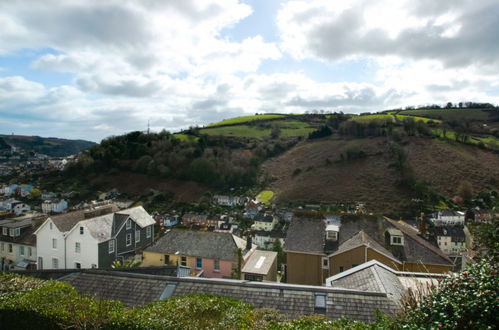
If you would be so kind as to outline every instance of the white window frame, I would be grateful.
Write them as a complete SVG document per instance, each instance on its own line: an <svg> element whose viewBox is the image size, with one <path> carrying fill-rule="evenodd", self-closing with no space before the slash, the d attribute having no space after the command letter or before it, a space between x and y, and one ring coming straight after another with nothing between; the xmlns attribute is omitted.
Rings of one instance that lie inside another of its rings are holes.
<svg viewBox="0 0 499 330"><path fill-rule="evenodd" d="M8 253L13 253L13 246L10 242L8 245Z"/></svg>
<svg viewBox="0 0 499 330"><path fill-rule="evenodd" d="M181 266L187 266L187 256L181 256L181 263L180 261Z"/></svg>
<svg viewBox="0 0 499 330"><path fill-rule="evenodd" d="M213 268L215 272L220 272L220 259L214 259L213 262Z"/></svg>
<svg viewBox="0 0 499 330"><path fill-rule="evenodd" d="M20 230L21 232L20 228L15 228L14 233L14 235L15 237L20 236Z"/></svg>
<svg viewBox="0 0 499 330"><path fill-rule="evenodd" d="M52 238L52 249L57 249L57 240L56 238Z"/></svg>
<svg viewBox="0 0 499 330"><path fill-rule="evenodd" d="M10 237L14 237L15 235L15 230L12 228L10 228L9 231L9 235Z"/></svg>
<svg viewBox="0 0 499 330"><path fill-rule="evenodd" d="M126 235L126 246L130 246L132 243L132 235L133 234L129 233L127 234Z"/></svg>
<svg viewBox="0 0 499 330"><path fill-rule="evenodd" d="M32 248L30 247L28 247L28 256L31 257L32 255Z"/></svg>
<svg viewBox="0 0 499 330"><path fill-rule="evenodd" d="M25 254L25 247L22 245L20 245L19 248L19 252L21 256L24 256Z"/></svg>
<svg viewBox="0 0 499 330"><path fill-rule="evenodd" d="M54 229L53 228L53 223L51 222L50 221L49 226L50 230Z"/></svg>
<svg viewBox="0 0 499 330"><path fill-rule="evenodd" d="M82 226L81 225L79 229L80 235L84 235L84 227Z"/></svg>
<svg viewBox="0 0 499 330"><path fill-rule="evenodd" d="M152 235L152 225L151 225L147 227L146 228L146 238L150 238Z"/></svg>
<svg viewBox="0 0 499 330"><path fill-rule="evenodd" d="M140 234L141 234L140 230L141 229L135 231L135 241L136 243L140 242Z"/></svg>
<svg viewBox="0 0 499 330"><path fill-rule="evenodd" d="M108 250L110 254L115 252L115 241L113 240L111 240L109 241Z"/></svg>
<svg viewBox="0 0 499 330"><path fill-rule="evenodd" d="M8 236L9 232L8 228L4 227L3 226L2 231L3 235Z"/></svg>
<svg viewBox="0 0 499 330"><path fill-rule="evenodd" d="M75 253L81 253L81 243L79 242L75 242Z"/></svg>
<svg viewBox="0 0 499 330"><path fill-rule="evenodd" d="M321 263L322 267L322 269L329 269L329 258L327 257L322 257Z"/></svg>
<svg viewBox="0 0 499 330"><path fill-rule="evenodd" d="M126 221L126 227L127 231L129 228L130 230L132 226L131 224L131 220L129 217Z"/></svg>

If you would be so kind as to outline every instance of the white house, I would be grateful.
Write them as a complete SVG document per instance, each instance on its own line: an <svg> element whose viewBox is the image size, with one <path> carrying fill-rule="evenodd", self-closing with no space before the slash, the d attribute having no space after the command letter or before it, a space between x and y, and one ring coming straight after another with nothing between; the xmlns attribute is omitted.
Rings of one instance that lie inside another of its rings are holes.
<svg viewBox="0 0 499 330"><path fill-rule="evenodd" d="M46 214L53 213L60 213L64 211L68 208L68 203L64 199L60 200L59 199L55 199L53 200L45 200L42 204L42 212Z"/></svg>
<svg viewBox="0 0 499 330"><path fill-rule="evenodd" d="M456 225L463 226L465 222L465 213L460 211L448 210L443 210L433 214L429 221L433 222L436 226L452 226Z"/></svg>
<svg viewBox="0 0 499 330"><path fill-rule="evenodd" d="M258 214L254 219L254 224L250 227L254 230L258 230L271 231L278 222L278 220L276 216L268 215L262 215Z"/></svg>
<svg viewBox="0 0 499 330"><path fill-rule="evenodd" d="M15 215L18 216L25 212L27 212L31 210L31 206L25 203L20 202L20 203L15 204L12 210Z"/></svg>
<svg viewBox="0 0 499 330"><path fill-rule="evenodd" d="M78 211L49 217L38 229L35 233L37 237L38 269L61 269L108 267L116 260L122 260L128 256L136 254L154 241L154 219L141 207L137 207L119 211L114 204L94 209Z"/></svg>

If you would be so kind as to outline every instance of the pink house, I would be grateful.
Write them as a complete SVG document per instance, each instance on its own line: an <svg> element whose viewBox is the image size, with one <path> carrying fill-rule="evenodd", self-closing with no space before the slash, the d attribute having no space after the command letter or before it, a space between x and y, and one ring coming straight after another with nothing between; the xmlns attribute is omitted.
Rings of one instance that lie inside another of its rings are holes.
<svg viewBox="0 0 499 330"><path fill-rule="evenodd" d="M143 254L143 266L156 266L170 264L188 266L196 273L202 272L201 276L211 278L229 278L233 277L233 270L236 271L240 267L241 269L256 249L256 245L249 243L242 239L229 233L210 232L172 229L168 232L152 246L146 249ZM240 264L238 251L240 251L242 259Z"/></svg>

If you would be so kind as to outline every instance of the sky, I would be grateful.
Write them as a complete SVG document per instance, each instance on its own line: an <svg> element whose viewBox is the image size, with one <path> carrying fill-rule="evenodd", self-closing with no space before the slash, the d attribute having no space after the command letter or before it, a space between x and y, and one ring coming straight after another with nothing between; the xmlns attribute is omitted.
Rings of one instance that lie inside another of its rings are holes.
<svg viewBox="0 0 499 330"><path fill-rule="evenodd" d="M151 131L167 130L173 132L192 126L200 126L237 116L259 113L301 113L318 110L354 113L373 112L413 105L441 104L464 101L499 103L499 0L333 0L288 1L269 0L0 0L0 133L90 140L98 142L104 138L150 127Z"/></svg>

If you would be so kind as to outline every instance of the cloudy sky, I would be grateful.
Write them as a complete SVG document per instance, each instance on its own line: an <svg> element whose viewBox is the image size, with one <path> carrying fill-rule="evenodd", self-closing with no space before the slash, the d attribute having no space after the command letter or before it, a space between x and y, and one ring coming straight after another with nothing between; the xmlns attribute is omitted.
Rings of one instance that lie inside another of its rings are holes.
<svg viewBox="0 0 499 330"><path fill-rule="evenodd" d="M145 130L149 121L153 131L164 129L175 131L193 125L201 125L240 115L271 112L298 113L318 109L359 113L421 104L467 101L499 103L499 1L495 0L350 0L313 0L309 1L243 0L0 0L0 133L64 137L99 141L103 138L135 130Z"/></svg>

